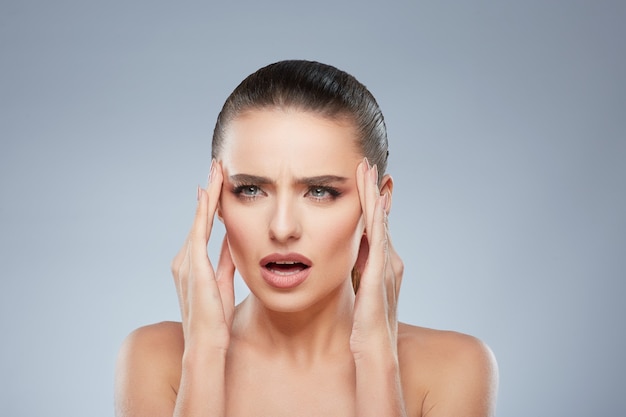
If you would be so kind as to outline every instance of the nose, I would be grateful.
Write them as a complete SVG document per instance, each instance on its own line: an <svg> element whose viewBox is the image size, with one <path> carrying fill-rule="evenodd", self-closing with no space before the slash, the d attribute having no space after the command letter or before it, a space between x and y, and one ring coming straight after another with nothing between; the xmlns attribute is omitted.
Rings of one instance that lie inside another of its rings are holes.
<svg viewBox="0 0 626 417"><path fill-rule="evenodd" d="M297 240L302 234L299 212L296 203L288 198L288 196L280 196L276 201L271 218L269 226L269 230L270 238L275 241L281 243L287 243L292 240Z"/></svg>

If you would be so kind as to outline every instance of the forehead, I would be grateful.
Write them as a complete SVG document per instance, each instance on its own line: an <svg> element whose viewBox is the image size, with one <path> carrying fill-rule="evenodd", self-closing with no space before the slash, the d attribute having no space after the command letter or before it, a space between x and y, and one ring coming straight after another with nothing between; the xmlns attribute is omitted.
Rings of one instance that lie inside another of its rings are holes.
<svg viewBox="0 0 626 417"><path fill-rule="evenodd" d="M289 109L272 108L246 111L231 121L226 130L220 158L226 166L241 172L263 168L267 168L268 164L278 167L288 167L292 170L303 171L337 170L344 166L351 170L363 157L358 145L356 130L350 120L343 118L338 119L330 118L308 111Z"/></svg>

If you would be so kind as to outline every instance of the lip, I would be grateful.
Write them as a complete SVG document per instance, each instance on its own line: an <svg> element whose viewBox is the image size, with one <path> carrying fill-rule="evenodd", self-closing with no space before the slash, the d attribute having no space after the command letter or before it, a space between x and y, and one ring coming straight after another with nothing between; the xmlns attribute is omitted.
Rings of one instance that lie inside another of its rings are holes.
<svg viewBox="0 0 626 417"><path fill-rule="evenodd" d="M288 289L293 288L301 284L307 279L310 274L312 263L310 259L298 253L289 253L285 254L275 253L262 258L259 263L261 268L261 277L271 286L280 289ZM297 272L289 273L277 273L267 268L267 264L272 263L279 263L282 262L288 262L301 263L307 267Z"/></svg>

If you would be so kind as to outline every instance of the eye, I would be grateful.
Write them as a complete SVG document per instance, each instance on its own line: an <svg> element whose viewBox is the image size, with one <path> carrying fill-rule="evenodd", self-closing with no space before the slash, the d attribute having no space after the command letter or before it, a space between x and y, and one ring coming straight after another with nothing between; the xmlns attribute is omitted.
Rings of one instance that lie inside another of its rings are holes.
<svg viewBox="0 0 626 417"><path fill-rule="evenodd" d="M255 196L259 194L260 190L260 188L256 186L252 185L248 186L245 186L241 188L240 193L247 196Z"/></svg>
<svg viewBox="0 0 626 417"><path fill-rule="evenodd" d="M321 201L332 200L336 199L340 194L338 190L332 187L324 186L313 186L308 189L307 196L311 197L315 200Z"/></svg>
<svg viewBox="0 0 626 417"><path fill-rule="evenodd" d="M259 186L248 184L243 185L239 185L234 187L232 191L237 197L244 199L254 199L260 196L264 196L264 193Z"/></svg>

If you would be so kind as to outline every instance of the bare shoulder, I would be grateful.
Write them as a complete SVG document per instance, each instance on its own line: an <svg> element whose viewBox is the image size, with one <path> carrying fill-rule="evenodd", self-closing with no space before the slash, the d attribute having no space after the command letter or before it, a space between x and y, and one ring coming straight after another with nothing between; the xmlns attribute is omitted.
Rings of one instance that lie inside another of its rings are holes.
<svg viewBox="0 0 626 417"><path fill-rule="evenodd" d="M431 363L436 363L438 368L452 366L451 367L472 365L478 363L484 366L490 366L495 365L495 358L489 347L478 338L458 332L438 330L399 323L398 332L398 346L401 359L405 359L408 363L425 360Z"/></svg>
<svg viewBox="0 0 626 417"><path fill-rule="evenodd" d="M136 361L142 358L166 360L169 358L179 360L182 355L184 348L184 338L182 330L182 326L180 322L161 322L138 328L129 334L123 343L120 351L119 360L131 358Z"/></svg>
<svg viewBox="0 0 626 417"><path fill-rule="evenodd" d="M156 345L168 344L179 345L183 347L183 341L182 324L179 322L166 321L158 323L152 324L140 327L131 332L125 341L125 343L135 343L142 344L146 343L149 345L158 344Z"/></svg>
<svg viewBox="0 0 626 417"><path fill-rule="evenodd" d="M117 416L125 416L136 415L138 407L149 415L158 415L157 410L167 409L170 405L173 409L180 380L181 366L181 360L184 349L184 340L181 323L173 322L161 322L136 329L127 336L120 349L116 365L115 386L115 403ZM151 402L136 400L152 398Z"/></svg>
<svg viewBox="0 0 626 417"><path fill-rule="evenodd" d="M498 370L495 358L490 348L480 340L472 336L456 332L436 330L400 323L398 330L398 351L403 383L406 395L419 395L423 398L420 415L431 417L457 415L486 417L494 415L498 381Z"/></svg>

